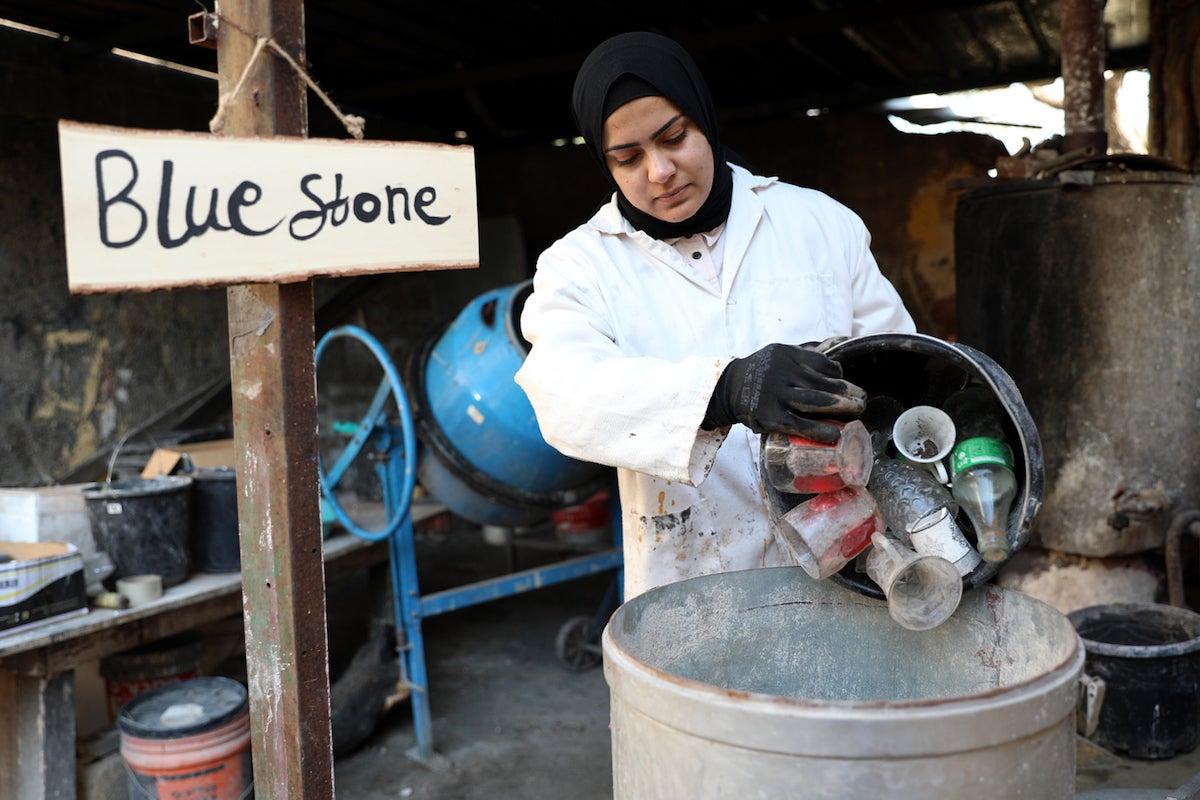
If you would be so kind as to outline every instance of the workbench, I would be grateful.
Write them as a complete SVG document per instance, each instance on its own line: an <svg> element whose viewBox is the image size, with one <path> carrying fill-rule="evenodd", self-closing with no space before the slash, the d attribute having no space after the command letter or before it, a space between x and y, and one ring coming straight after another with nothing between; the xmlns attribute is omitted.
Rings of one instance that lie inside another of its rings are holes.
<svg viewBox="0 0 1200 800"><path fill-rule="evenodd" d="M0 797L27 800L69 800L76 797L76 771L75 668L101 658L243 613L241 573L216 574L194 573L185 582L166 589L160 599L124 610L94 608L83 614L69 614L0 633L0 708L6 711L5 723L0 727ZM388 561L387 541L370 542L337 529L323 544L327 576ZM433 502L419 502L410 507L414 525L447 511L444 505Z"/></svg>

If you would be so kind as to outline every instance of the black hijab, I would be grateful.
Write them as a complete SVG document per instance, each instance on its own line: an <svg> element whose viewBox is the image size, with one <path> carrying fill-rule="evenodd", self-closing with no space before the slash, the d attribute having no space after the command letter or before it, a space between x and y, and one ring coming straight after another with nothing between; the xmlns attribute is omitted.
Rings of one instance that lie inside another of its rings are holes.
<svg viewBox="0 0 1200 800"><path fill-rule="evenodd" d="M727 219L732 198L732 174L725 162L730 153L720 145L715 109L707 85L692 58L678 43L664 36L647 32L633 32L612 37L595 48L581 66L574 85L572 103L575 120L588 148L617 192L617 202L622 215L635 227L658 239L689 236L714 229ZM700 128L711 146L714 156L714 180L708 198L692 217L679 223L666 222L637 209L624 197L608 169L603 150L603 125L609 114L623 103L647 95L660 95L672 102Z"/></svg>

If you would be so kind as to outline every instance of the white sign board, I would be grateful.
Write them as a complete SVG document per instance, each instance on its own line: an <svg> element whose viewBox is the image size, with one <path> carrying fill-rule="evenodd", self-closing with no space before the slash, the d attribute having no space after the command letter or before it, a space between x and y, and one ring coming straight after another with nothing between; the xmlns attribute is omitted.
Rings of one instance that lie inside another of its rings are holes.
<svg viewBox="0 0 1200 800"><path fill-rule="evenodd" d="M226 284L297 281L311 277L423 269L478 267L478 230L473 149L465 146L403 142L374 142L287 138L230 138L173 131L144 131L59 121L59 129L69 290L86 293Z"/></svg>

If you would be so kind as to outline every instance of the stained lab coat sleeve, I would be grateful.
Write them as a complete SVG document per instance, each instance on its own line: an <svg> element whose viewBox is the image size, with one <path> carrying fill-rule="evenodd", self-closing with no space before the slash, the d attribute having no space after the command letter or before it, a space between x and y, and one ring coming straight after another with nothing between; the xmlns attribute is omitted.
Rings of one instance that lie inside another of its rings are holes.
<svg viewBox="0 0 1200 800"><path fill-rule="evenodd" d="M631 353L618 346L607 309L611 298L596 282L595 264L585 257L585 250L565 246L549 249L539 260L533 291L521 315L522 333L533 345L515 379L531 399L543 437L560 452L578 459L618 467L688 485L698 485L706 475L728 430L698 431L717 380L732 357L728 355L686 355L678 359L643 353Z"/></svg>

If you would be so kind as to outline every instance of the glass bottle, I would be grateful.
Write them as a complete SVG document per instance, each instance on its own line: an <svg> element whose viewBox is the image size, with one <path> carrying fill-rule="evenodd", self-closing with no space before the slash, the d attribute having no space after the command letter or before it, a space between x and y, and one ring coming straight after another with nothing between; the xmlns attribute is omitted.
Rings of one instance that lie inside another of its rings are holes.
<svg viewBox="0 0 1200 800"><path fill-rule="evenodd" d="M866 568L869 577L878 584L885 594L890 614L894 620L907 629L918 631L928 630L941 624L952 615L960 603L963 587L959 573L949 561L937 555L923 555L878 531L871 536L871 548L867 551Z"/></svg>
<svg viewBox="0 0 1200 800"><path fill-rule="evenodd" d="M942 405L942 409L953 419L960 440L979 437L987 437L1003 441L1005 437L1004 426L1005 412L991 389L981 384L971 384L949 396Z"/></svg>
<svg viewBox="0 0 1200 800"><path fill-rule="evenodd" d="M895 537L923 555L938 555L953 563L959 574L965 576L979 564L980 556L963 535L954 520L958 505L947 488L940 483L927 471L913 463L884 456L877 460L871 474L868 489L876 501L885 524Z"/></svg>
<svg viewBox="0 0 1200 800"><path fill-rule="evenodd" d="M1017 483L1013 468L1012 450L1004 440L1002 408L989 388L975 384L959 391L947 399L943 409L954 419L961 436L951 455L951 483L953 496L974 526L979 554L988 562L1006 561L1012 550L1007 534L1009 512L1017 493Z"/></svg>
<svg viewBox="0 0 1200 800"><path fill-rule="evenodd" d="M862 486L867 483L873 464L870 434L859 420L843 423L830 421L841 430L838 440L831 444L816 442L797 435L778 432L770 433L762 439L762 460L769 481L778 491L797 494L816 494L834 491L849 486Z"/></svg>
<svg viewBox="0 0 1200 800"><path fill-rule="evenodd" d="M820 580L828 577L842 568L870 545L873 532L884 530L884 523L872 496L864 487L848 486L834 491L818 494L801 503L783 515L779 532L798 563L811 577Z"/></svg>
<svg viewBox="0 0 1200 800"><path fill-rule="evenodd" d="M859 419L867 429L871 439L873 455L877 458L886 452L891 443L893 427L897 418L904 410L902 404L892 396L879 395L868 398L864 412Z"/></svg>

